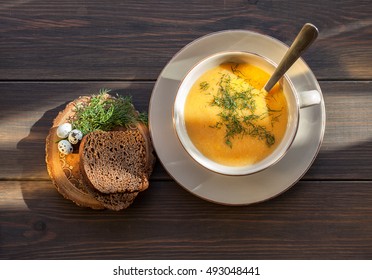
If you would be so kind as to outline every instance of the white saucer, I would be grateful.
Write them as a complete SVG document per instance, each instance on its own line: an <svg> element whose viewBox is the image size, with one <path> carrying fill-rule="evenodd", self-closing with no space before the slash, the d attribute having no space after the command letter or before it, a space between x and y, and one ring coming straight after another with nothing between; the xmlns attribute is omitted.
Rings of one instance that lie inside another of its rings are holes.
<svg viewBox="0 0 372 280"><path fill-rule="evenodd" d="M177 182L187 190L199 197L212 202L229 205L246 205L267 200L281 194L295 184L304 175L311 165L319 151L323 139L325 128L325 109L323 97L319 105L301 109L298 133L289 151L279 163L261 172L252 175L242 176L227 176L215 173L206 169L194 161L183 148L177 137L173 126L172 111L175 98L180 82L189 70L199 61L205 57L218 52L231 50L238 51L247 51L266 56L278 64L288 48L285 44L273 38L258 33L241 30L228 30L208 35L194 41L183 48L175 55L162 71L154 87L150 101L149 118L150 132L154 147L160 160L167 171ZM316 89L321 93L319 85L311 70L301 58L290 69L287 73L299 91Z"/></svg>

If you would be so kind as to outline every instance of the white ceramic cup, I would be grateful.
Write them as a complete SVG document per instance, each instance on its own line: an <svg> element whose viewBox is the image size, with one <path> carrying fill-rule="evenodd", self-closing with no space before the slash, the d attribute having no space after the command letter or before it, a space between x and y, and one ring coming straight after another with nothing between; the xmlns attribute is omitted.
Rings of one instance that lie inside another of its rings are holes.
<svg viewBox="0 0 372 280"><path fill-rule="evenodd" d="M214 68L223 63L247 63L258 67L270 74L274 72L277 65L267 58L254 53L242 52L238 51L234 52L223 52L214 54L198 62L187 74L180 84L175 100L173 111L173 120L176 133L182 145L188 154L198 163L209 170L225 175L246 175L255 173L263 170L277 163L288 151L296 136L300 117L300 109L306 107L321 103L321 94L316 90L301 92L297 91L293 84L287 75L284 75L280 82L288 104L288 119L286 131L282 140L272 153L262 160L256 163L243 166L230 166L217 163L202 154L195 146L188 135L184 118L184 108L186 100L192 86L200 76L208 70Z"/></svg>

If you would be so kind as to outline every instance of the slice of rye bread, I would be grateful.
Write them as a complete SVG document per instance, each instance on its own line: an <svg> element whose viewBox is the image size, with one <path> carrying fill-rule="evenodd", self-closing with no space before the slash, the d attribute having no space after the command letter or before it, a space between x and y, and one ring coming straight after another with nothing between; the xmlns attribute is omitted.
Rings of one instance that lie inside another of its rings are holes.
<svg viewBox="0 0 372 280"><path fill-rule="evenodd" d="M106 194L127 192L131 193L141 191L147 189L149 183L148 178L149 173L147 169L146 142L138 129L129 129L124 131L95 131L86 135L82 141L79 152L80 160L80 166L84 176L96 190Z"/></svg>
<svg viewBox="0 0 372 280"><path fill-rule="evenodd" d="M86 189L96 200L102 204L105 208L117 211L124 209L131 205L137 196L140 191L126 192L103 193L96 189L93 185L88 179L85 172L80 160L80 170L81 174L84 179L84 184ZM145 144L146 152L145 160L146 164L144 170L147 175L147 182L152 172L155 161L155 157L153 153L154 152L150 138L150 134L146 125L140 124L130 130L138 130L133 134L139 137L138 132L141 134ZM79 154L83 153L83 146L85 139L83 139L79 150ZM116 130L122 131L127 129L119 126ZM143 144L142 140L139 141Z"/></svg>
<svg viewBox="0 0 372 280"><path fill-rule="evenodd" d="M133 203L139 192L127 193L119 193L105 194L101 193L90 186L86 185L87 189L88 192L99 202L104 206L104 208L117 211L125 209L131 205Z"/></svg>

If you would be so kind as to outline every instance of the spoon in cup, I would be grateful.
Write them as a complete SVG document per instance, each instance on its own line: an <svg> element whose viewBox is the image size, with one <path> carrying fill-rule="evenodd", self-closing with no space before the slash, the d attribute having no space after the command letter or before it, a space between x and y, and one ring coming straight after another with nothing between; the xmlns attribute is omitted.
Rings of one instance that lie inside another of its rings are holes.
<svg viewBox="0 0 372 280"><path fill-rule="evenodd" d="M318 35L318 29L314 25L310 23L306 23L302 28L280 62L278 66L268 81L265 85L263 89L268 93L285 73L294 63L310 45L314 42Z"/></svg>

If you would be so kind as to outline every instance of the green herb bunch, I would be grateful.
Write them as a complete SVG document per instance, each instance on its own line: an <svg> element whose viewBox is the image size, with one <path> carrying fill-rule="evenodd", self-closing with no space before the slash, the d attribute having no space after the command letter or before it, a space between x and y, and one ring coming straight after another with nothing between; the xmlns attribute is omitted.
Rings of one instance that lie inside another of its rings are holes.
<svg viewBox="0 0 372 280"><path fill-rule="evenodd" d="M107 94L111 91L107 89L101 89L98 95L93 95L88 103L84 103L75 105L76 114L73 121L73 127L82 131L84 135L90 132L97 130L109 131L110 130L117 126L123 126L127 127L140 122L147 124L147 113L139 113L135 110L130 96L119 96L113 97Z"/></svg>

